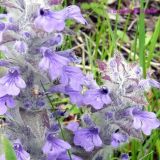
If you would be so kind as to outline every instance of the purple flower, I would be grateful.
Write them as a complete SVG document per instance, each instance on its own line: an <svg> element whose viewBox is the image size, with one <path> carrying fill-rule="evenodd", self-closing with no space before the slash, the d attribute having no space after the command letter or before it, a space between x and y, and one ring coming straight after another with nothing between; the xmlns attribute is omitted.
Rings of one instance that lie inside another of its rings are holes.
<svg viewBox="0 0 160 160"><path fill-rule="evenodd" d="M29 153L28 153L24 150L22 145L19 139L15 141L14 144L14 149L16 154L17 160L30 160L30 156Z"/></svg>
<svg viewBox="0 0 160 160"><path fill-rule="evenodd" d="M26 31L24 32L23 33L24 38L26 38L27 39L32 37L31 33L30 33Z"/></svg>
<svg viewBox="0 0 160 160"><path fill-rule="evenodd" d="M74 143L75 145L83 147L87 152L89 152L93 150L95 148L93 147L98 147L102 146L102 141L100 137L99 136L99 132L98 128L92 127L90 128L83 128L78 130L74 132Z"/></svg>
<svg viewBox="0 0 160 160"><path fill-rule="evenodd" d="M44 154L51 154L53 156L57 156L62 153L71 148L70 144L69 144L66 142L58 138L54 137L54 135L52 134L48 134L46 141L42 149Z"/></svg>
<svg viewBox="0 0 160 160"><path fill-rule="evenodd" d="M67 65L69 62L70 61L66 58L59 55L55 53L52 53L52 51L50 49L43 47L41 51L42 51L43 55L43 57L39 64L39 66L42 70L47 71L48 71L50 76L52 80L54 80L59 77L62 73L63 66Z"/></svg>
<svg viewBox="0 0 160 160"><path fill-rule="evenodd" d="M19 26L11 23L11 25L10 23L7 27L7 30L12 30L10 31L18 32L19 30Z"/></svg>
<svg viewBox="0 0 160 160"><path fill-rule="evenodd" d="M86 24L86 21L81 14L79 6L71 5L60 11L53 11L46 9L40 9L39 14L35 20L34 23L37 29L42 29L47 32L60 31L62 31L65 27L65 20L68 19L74 19L78 22L83 23L81 24Z"/></svg>
<svg viewBox="0 0 160 160"><path fill-rule="evenodd" d="M48 91L52 93L62 93L68 95L70 98L71 103L74 104L78 105L79 106L83 105L83 96L79 90L75 90L73 89L69 86L65 86L64 84L59 84L61 85L58 85L51 87Z"/></svg>
<svg viewBox="0 0 160 160"><path fill-rule="evenodd" d="M25 42L21 41L16 41L14 45L16 51L22 54L26 53L27 51L27 44Z"/></svg>
<svg viewBox="0 0 160 160"><path fill-rule="evenodd" d="M143 88L147 91L151 88L149 87L154 87L160 89L160 83L153 79L147 78L149 79L145 79L140 81L138 86Z"/></svg>
<svg viewBox="0 0 160 160"><path fill-rule="evenodd" d="M60 84L58 85L52 86L48 91L48 92L55 93L61 93L66 94L66 89L65 91L66 87L64 84Z"/></svg>
<svg viewBox="0 0 160 160"><path fill-rule="evenodd" d="M52 5L57 5L61 3L63 1L61 0L49 0L49 4Z"/></svg>
<svg viewBox="0 0 160 160"><path fill-rule="evenodd" d="M91 118L88 114L84 114L82 118L85 123L88 127L92 127L95 126L95 125Z"/></svg>
<svg viewBox="0 0 160 160"><path fill-rule="evenodd" d="M0 115L2 115L6 113L7 111L7 107L12 108L15 106L14 100L12 96L8 95L4 95L6 96L0 97Z"/></svg>
<svg viewBox="0 0 160 160"><path fill-rule="evenodd" d="M93 74L87 74L86 77L85 82L85 86L89 89L93 89L98 88L98 85L94 79L94 78Z"/></svg>
<svg viewBox="0 0 160 160"><path fill-rule="evenodd" d="M1 78L0 79L0 97L1 97L8 94L9 95L17 96L20 92L20 90L21 88L25 88L26 86L26 85L24 81L20 76L19 73L19 69L16 67L12 68L10 68L8 74Z"/></svg>
<svg viewBox="0 0 160 160"><path fill-rule="evenodd" d="M141 129L145 135L150 135L153 128L154 129L155 129L159 127L160 125L160 121L156 118L156 114L152 112L143 111L138 108L131 108L130 110L130 114L132 117L134 121L133 122L133 127L136 129Z"/></svg>
<svg viewBox="0 0 160 160"><path fill-rule="evenodd" d="M129 155L125 153L121 154L121 160L129 160Z"/></svg>
<svg viewBox="0 0 160 160"><path fill-rule="evenodd" d="M69 155L65 152L61 153L58 157L53 156L55 155L50 154L48 155L46 160L70 160L70 159ZM72 160L81 160L83 159L79 157L72 154L71 155Z"/></svg>
<svg viewBox="0 0 160 160"><path fill-rule="evenodd" d="M0 67L5 67L9 65L9 62L4 60L0 60Z"/></svg>
<svg viewBox="0 0 160 160"><path fill-rule="evenodd" d="M69 50L62 51L58 51L57 54L58 54L69 59L70 61L74 63L79 64L81 63L81 58L76 56L72 49L67 49Z"/></svg>
<svg viewBox="0 0 160 160"><path fill-rule="evenodd" d="M51 133L55 133L59 131L59 124L55 123L56 124L52 124L50 127L48 132Z"/></svg>
<svg viewBox="0 0 160 160"><path fill-rule="evenodd" d="M70 122L66 127L67 129L73 132L77 131L79 127L79 123L77 122Z"/></svg>
<svg viewBox="0 0 160 160"><path fill-rule="evenodd" d="M74 104L75 104L80 107L81 106L83 105L83 98L84 98L82 94L81 94L79 90L75 90L70 87L66 86L68 87L65 87L65 94L69 95L71 103Z"/></svg>
<svg viewBox="0 0 160 160"><path fill-rule="evenodd" d="M1 22L0 23L0 42L2 42L3 38L3 34L5 30L6 26L5 23Z"/></svg>
<svg viewBox="0 0 160 160"><path fill-rule="evenodd" d="M81 90L83 83L84 85L85 79L85 78L82 72L78 67L70 66L64 66L62 72L62 74L60 80L61 83L67 86L68 85L73 89L77 90Z"/></svg>
<svg viewBox="0 0 160 160"><path fill-rule="evenodd" d="M113 112L105 112L105 119L108 120L112 119L113 117Z"/></svg>
<svg viewBox="0 0 160 160"><path fill-rule="evenodd" d="M54 34L56 35L50 38L50 39L45 42L44 43L43 45L47 47L56 46L60 46L62 44L63 40L63 35L60 33L56 33L58 34Z"/></svg>
<svg viewBox="0 0 160 160"><path fill-rule="evenodd" d="M113 133L111 139L111 145L115 148L116 148L121 144L127 141L127 136L123 134L119 133Z"/></svg>
<svg viewBox="0 0 160 160"><path fill-rule="evenodd" d="M60 154L57 158L56 160L70 160L70 159L69 155L65 152L65 153ZM79 157L72 154L71 155L72 160L81 160L83 159Z"/></svg>
<svg viewBox="0 0 160 160"><path fill-rule="evenodd" d="M84 101L83 99L84 104L88 105L92 105L95 109L99 109L103 108L104 104L106 104L107 105L111 103L111 99L108 94L108 89L106 87L102 87L102 88L93 89L89 89L89 90L85 92L84 97Z"/></svg>

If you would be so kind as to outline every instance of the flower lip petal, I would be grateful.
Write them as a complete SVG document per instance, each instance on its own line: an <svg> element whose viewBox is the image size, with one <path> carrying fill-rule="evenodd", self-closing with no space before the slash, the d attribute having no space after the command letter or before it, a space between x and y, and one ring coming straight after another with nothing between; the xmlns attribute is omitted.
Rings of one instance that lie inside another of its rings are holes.
<svg viewBox="0 0 160 160"><path fill-rule="evenodd" d="M3 31L5 28L5 23L0 22L0 31Z"/></svg>
<svg viewBox="0 0 160 160"><path fill-rule="evenodd" d="M7 111L7 106L4 104L0 103L0 115L4 115Z"/></svg>
<svg viewBox="0 0 160 160"><path fill-rule="evenodd" d="M26 86L26 84L24 80L20 77L18 77L15 83L17 87L21 88L25 88Z"/></svg>

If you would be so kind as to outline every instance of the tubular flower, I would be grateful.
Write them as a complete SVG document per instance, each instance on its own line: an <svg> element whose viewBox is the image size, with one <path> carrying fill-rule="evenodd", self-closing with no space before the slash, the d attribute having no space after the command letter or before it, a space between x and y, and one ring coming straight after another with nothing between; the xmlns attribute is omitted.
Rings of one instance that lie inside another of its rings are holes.
<svg viewBox="0 0 160 160"><path fill-rule="evenodd" d="M133 127L136 129L141 129L145 135L150 135L153 128L154 129L155 129L159 127L160 125L160 121L156 118L156 114L152 112L143 111L138 108L131 108L130 111L130 115L132 116L133 120Z"/></svg>
<svg viewBox="0 0 160 160"><path fill-rule="evenodd" d="M70 159L69 155L65 152L61 153L58 157L52 156L54 155L49 155L47 158L47 160L70 160ZM81 160L83 159L79 157L72 154L71 155L72 160Z"/></svg>
<svg viewBox="0 0 160 160"><path fill-rule="evenodd" d="M53 156L57 156L62 153L71 148L70 144L58 138L54 137L54 135L52 134L48 134L46 142L43 147L42 149L43 153L47 155L49 154Z"/></svg>
<svg viewBox="0 0 160 160"><path fill-rule="evenodd" d="M99 136L99 132L98 128L92 127L90 128L83 128L78 130L74 132L74 143L75 145L83 147L87 152L89 152L93 150L95 146L96 147L101 147L102 145L102 141L100 137Z"/></svg>
<svg viewBox="0 0 160 160"><path fill-rule="evenodd" d="M43 57L39 64L39 66L42 70L47 71L48 71L50 76L52 80L54 80L60 76L62 72L63 66L67 65L69 62L70 61L66 58L59 55L55 53L51 53L53 52L51 50L46 48L42 48Z"/></svg>
<svg viewBox="0 0 160 160"><path fill-rule="evenodd" d="M28 153L24 150L22 145L19 139L15 141L13 145L13 147L15 151L17 159L18 160L30 160L30 156L29 153Z"/></svg>
<svg viewBox="0 0 160 160"><path fill-rule="evenodd" d="M39 11L39 14L35 20L34 23L37 29L42 29L47 32L60 31L62 31L65 27L65 20L68 19L73 19L80 23L84 24L88 23L86 21L81 14L79 6L71 5L60 11L53 11L46 9L42 9L42 7Z"/></svg>
<svg viewBox="0 0 160 160"><path fill-rule="evenodd" d="M27 44L25 42L21 41L16 41L14 45L16 51L22 54L25 54L27 51Z"/></svg>
<svg viewBox="0 0 160 160"><path fill-rule="evenodd" d="M6 113L7 111L7 106L9 108L13 108L15 105L14 101L12 96L8 95L4 95L6 96L0 97L0 115L2 115Z"/></svg>
<svg viewBox="0 0 160 160"><path fill-rule="evenodd" d="M76 67L72 66L65 66L64 65L63 70L60 81L61 83L67 85L71 86L71 88L78 90L80 90L85 81L85 77L80 69Z"/></svg>
<svg viewBox="0 0 160 160"><path fill-rule="evenodd" d="M95 109L99 109L103 108L104 104L108 105L109 104L111 103L111 98L109 97L108 90L106 87L102 87L102 88L93 89L89 89L89 90L85 92L84 97L84 101L83 99L84 104L88 105L92 105Z"/></svg>
<svg viewBox="0 0 160 160"><path fill-rule="evenodd" d="M3 34L5 30L6 25L4 24L6 23L0 22L0 42L1 42L3 38Z"/></svg>
<svg viewBox="0 0 160 160"><path fill-rule="evenodd" d="M26 85L23 79L20 77L18 68L14 67L15 68L10 68L8 74L1 78L0 79L0 97L1 97L8 94L9 95L16 96L20 93L20 89L23 88L27 87L26 86Z"/></svg>
<svg viewBox="0 0 160 160"><path fill-rule="evenodd" d="M121 144L126 142L127 140L127 136L123 134L119 133L113 133L111 139L111 145L115 148L116 148Z"/></svg>

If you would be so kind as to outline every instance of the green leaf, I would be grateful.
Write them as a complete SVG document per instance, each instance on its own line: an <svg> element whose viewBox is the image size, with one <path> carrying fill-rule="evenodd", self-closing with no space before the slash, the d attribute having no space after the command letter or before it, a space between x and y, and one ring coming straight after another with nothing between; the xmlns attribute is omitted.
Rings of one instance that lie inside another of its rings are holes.
<svg viewBox="0 0 160 160"><path fill-rule="evenodd" d="M16 157L14 150L12 145L8 139L2 135L1 136L1 140L3 148L3 150L5 154L5 159L8 160L17 160Z"/></svg>
<svg viewBox="0 0 160 160"><path fill-rule="evenodd" d="M91 7L89 3L82 3L81 8L86 9L84 10L89 10Z"/></svg>
<svg viewBox="0 0 160 160"><path fill-rule="evenodd" d="M138 36L139 40L139 58L140 64L143 70L143 76L145 79L146 75L146 64L145 60L146 62L145 57L145 20L144 22L145 16L143 12L144 4L144 0L142 0L140 4L141 12L139 18L138 24L139 28L139 38Z"/></svg>
<svg viewBox="0 0 160 160"><path fill-rule="evenodd" d="M157 41L160 34L160 16L158 20L159 21L157 21L155 29L151 39L151 42L149 48L149 55L147 61L147 67L151 66L150 65L150 63L152 59L154 54L153 54L156 47Z"/></svg>
<svg viewBox="0 0 160 160"><path fill-rule="evenodd" d="M126 43L130 41L128 35L124 32L120 30L117 30L117 35L122 41L126 42Z"/></svg>
<svg viewBox="0 0 160 160"><path fill-rule="evenodd" d="M76 114L80 113L80 109L79 108L75 106L76 107L71 108L70 113L75 114Z"/></svg>
<svg viewBox="0 0 160 160"><path fill-rule="evenodd" d="M156 146L157 152L160 158L160 142L159 138L156 142Z"/></svg>

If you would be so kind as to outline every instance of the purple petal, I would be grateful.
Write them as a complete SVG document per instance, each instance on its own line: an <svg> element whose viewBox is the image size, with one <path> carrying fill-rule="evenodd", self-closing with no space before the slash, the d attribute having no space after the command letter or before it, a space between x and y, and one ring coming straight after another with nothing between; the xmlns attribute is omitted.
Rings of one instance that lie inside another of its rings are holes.
<svg viewBox="0 0 160 160"><path fill-rule="evenodd" d="M153 79L149 79L149 83L151 87L154 87L160 89L160 83Z"/></svg>
<svg viewBox="0 0 160 160"><path fill-rule="evenodd" d="M30 154L24 150L20 153L19 157L17 157L17 160L30 160Z"/></svg>
<svg viewBox="0 0 160 160"><path fill-rule="evenodd" d="M5 104L0 103L0 115L4 115L7 111L7 108Z"/></svg>
<svg viewBox="0 0 160 160"><path fill-rule="evenodd" d="M47 140L45 144L42 149L43 153L46 154L51 154L55 156L57 156L61 153L66 151L66 150L71 148L70 144L62 140L55 137L53 136L55 135L50 134L47 136Z"/></svg>
<svg viewBox="0 0 160 160"><path fill-rule="evenodd" d="M50 151L50 149L52 145L50 142L46 141L46 142L43 147L42 150L44 154L48 154Z"/></svg>
<svg viewBox="0 0 160 160"><path fill-rule="evenodd" d="M77 122L70 122L66 127L67 129L73 132L77 131L79 127L79 123Z"/></svg>
<svg viewBox="0 0 160 160"><path fill-rule="evenodd" d="M16 51L22 54L26 53L27 49L27 44L25 42L21 41L16 41L14 45Z"/></svg>
<svg viewBox="0 0 160 160"><path fill-rule="evenodd" d="M95 146L99 147L102 146L102 141L98 135L95 135L93 138L93 142Z"/></svg>
<svg viewBox="0 0 160 160"><path fill-rule="evenodd" d="M14 100L12 96L8 96L7 101L6 99L6 103L9 108L13 108L15 105L15 104Z"/></svg>
<svg viewBox="0 0 160 160"><path fill-rule="evenodd" d="M6 89L4 86L0 85L0 97L2 97L6 95L7 94Z"/></svg>
<svg viewBox="0 0 160 160"><path fill-rule="evenodd" d="M43 57L39 64L39 68L44 70L45 71L49 69L49 64L50 62L48 58L44 57Z"/></svg>
<svg viewBox="0 0 160 160"><path fill-rule="evenodd" d="M45 31L51 33L49 32L58 31L62 31L65 27L65 20L68 19L74 19L79 22L83 24L85 24L87 23L85 19L82 16L80 10L78 6L73 5L71 6L65 8L65 9L58 11L51 11L47 9L40 9L40 12L38 16L35 20L34 23L37 29L43 29Z"/></svg>
<svg viewBox="0 0 160 160"><path fill-rule="evenodd" d="M134 119L134 123L133 124L134 128L139 129L141 129L142 130L144 134L149 135L151 134L152 129L155 129L159 127L160 125L160 121L156 118L156 114L152 112L143 111L136 107L137 108L131 108L130 110L130 114L133 118Z"/></svg>
<svg viewBox="0 0 160 160"><path fill-rule="evenodd" d="M63 1L61 0L49 0L49 4L52 5L57 5L61 3Z"/></svg>
<svg viewBox="0 0 160 160"><path fill-rule="evenodd" d="M115 148L117 148L119 145L120 144L116 141L114 139L111 143L111 146Z"/></svg>
<svg viewBox="0 0 160 160"><path fill-rule="evenodd" d="M110 95L104 95L106 96L102 96L102 100L106 105L111 104L112 101L110 97L108 96Z"/></svg>
<svg viewBox="0 0 160 160"><path fill-rule="evenodd" d="M159 127L160 125L160 121L157 119L152 119L154 120L146 121L147 120L142 121L142 130L145 135L150 135L153 128L154 129L155 129Z"/></svg>
<svg viewBox="0 0 160 160"><path fill-rule="evenodd" d="M15 84L11 84L7 86L4 87L7 87L6 93L9 95L17 96L20 92L20 89L18 87L17 88Z"/></svg>
<svg viewBox="0 0 160 160"><path fill-rule="evenodd" d="M41 16L41 15L36 18L34 22L34 23L36 27L37 28L42 29L47 32L49 33L55 31L61 31L63 30L65 26L64 17L64 13L62 11L64 10L56 12L52 12L48 13L51 14L46 16Z"/></svg>
<svg viewBox="0 0 160 160"><path fill-rule="evenodd" d="M4 30L5 28L5 23L0 22L0 32Z"/></svg>
<svg viewBox="0 0 160 160"><path fill-rule="evenodd" d="M121 160L129 160L129 155L125 153L124 152L121 156Z"/></svg>
<svg viewBox="0 0 160 160"><path fill-rule="evenodd" d="M57 139L56 144L57 145L61 146L62 148L66 149L66 150L71 148L71 145L67 142L63 141L65 140Z"/></svg>
<svg viewBox="0 0 160 160"><path fill-rule="evenodd" d="M26 86L26 84L24 80L20 77L18 77L15 83L16 83L16 86L20 88L25 88Z"/></svg>
<svg viewBox="0 0 160 160"><path fill-rule="evenodd" d="M0 66L8 66L9 64L9 62L4 60L0 60Z"/></svg>
<svg viewBox="0 0 160 160"><path fill-rule="evenodd" d="M79 7L75 5L72 5L67 7L63 10L65 10L65 14L66 18L67 20L67 18L76 20L78 22L83 24L87 24L87 22L83 17L82 15Z"/></svg>
<svg viewBox="0 0 160 160"><path fill-rule="evenodd" d="M52 93L64 93L65 94L66 93L65 89L65 85L61 84L59 85L58 85L51 87L48 91Z"/></svg>
<svg viewBox="0 0 160 160"><path fill-rule="evenodd" d="M54 67L51 63L48 73L49 71L49 74L52 80L54 80L60 76L62 72L62 67L61 66L57 66L55 65Z"/></svg>
<svg viewBox="0 0 160 160"><path fill-rule="evenodd" d="M3 32L0 32L0 42L4 41L3 40Z"/></svg>
<svg viewBox="0 0 160 160"><path fill-rule="evenodd" d="M0 78L0 84L4 85L8 79L10 77L6 76L3 76L5 77Z"/></svg>
<svg viewBox="0 0 160 160"><path fill-rule="evenodd" d="M142 124L141 123L140 119L139 119L135 117L134 119L133 126L135 129L140 129Z"/></svg>

